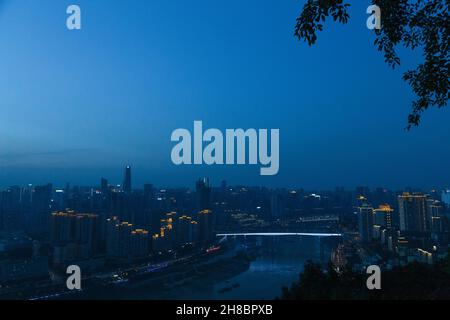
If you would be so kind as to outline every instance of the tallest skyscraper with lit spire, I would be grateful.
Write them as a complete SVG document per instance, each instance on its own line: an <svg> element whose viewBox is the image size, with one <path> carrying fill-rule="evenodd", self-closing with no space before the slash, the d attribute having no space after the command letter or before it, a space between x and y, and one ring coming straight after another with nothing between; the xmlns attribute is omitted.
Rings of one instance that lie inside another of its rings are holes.
<svg viewBox="0 0 450 320"><path fill-rule="evenodd" d="M131 166L129 165L128 164L125 168L125 170L123 184L122 188L125 193L131 193L132 188L131 183Z"/></svg>

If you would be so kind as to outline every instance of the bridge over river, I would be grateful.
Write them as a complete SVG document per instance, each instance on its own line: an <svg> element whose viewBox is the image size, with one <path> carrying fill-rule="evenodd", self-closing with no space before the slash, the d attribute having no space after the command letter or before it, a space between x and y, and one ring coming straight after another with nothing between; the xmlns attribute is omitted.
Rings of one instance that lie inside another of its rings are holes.
<svg viewBox="0 0 450 320"><path fill-rule="evenodd" d="M244 237L251 236L267 236L271 237L286 236L301 236L322 237L342 237L342 233L314 233L302 232L304 233L296 232L250 232L246 233L219 233L215 236L219 237L246 236Z"/></svg>

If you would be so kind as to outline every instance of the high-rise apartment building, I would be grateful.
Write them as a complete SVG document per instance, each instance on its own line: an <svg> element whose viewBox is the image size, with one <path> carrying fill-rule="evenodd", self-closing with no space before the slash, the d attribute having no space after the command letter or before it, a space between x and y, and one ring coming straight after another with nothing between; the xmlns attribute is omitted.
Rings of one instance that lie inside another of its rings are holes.
<svg viewBox="0 0 450 320"><path fill-rule="evenodd" d="M359 231L360 241L363 242L370 242L373 238L374 215L373 208L367 204L363 204L363 205L357 208Z"/></svg>
<svg viewBox="0 0 450 320"><path fill-rule="evenodd" d="M132 189L132 185L131 170L131 166L127 165L125 168L124 177L122 188L125 193L131 193Z"/></svg>
<svg viewBox="0 0 450 320"><path fill-rule="evenodd" d="M427 206L427 195L417 193L411 194L406 192L399 196L398 195L399 213L400 227L400 231L413 232L425 232L430 231L430 218Z"/></svg>
<svg viewBox="0 0 450 320"><path fill-rule="evenodd" d="M374 209L374 224L386 229L391 230L393 229L393 214L394 210L387 204L382 204L376 209Z"/></svg>

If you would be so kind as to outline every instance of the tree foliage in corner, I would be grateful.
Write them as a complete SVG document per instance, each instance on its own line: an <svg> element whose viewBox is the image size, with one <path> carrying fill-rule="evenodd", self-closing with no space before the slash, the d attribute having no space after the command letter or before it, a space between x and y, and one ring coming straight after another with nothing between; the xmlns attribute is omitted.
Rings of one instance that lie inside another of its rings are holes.
<svg viewBox="0 0 450 320"><path fill-rule="evenodd" d="M374 43L377 49L383 53L387 64L393 68L400 65L400 58L395 50L399 45L412 49L421 48L423 52L423 61L413 70L409 70L403 74L403 78L411 87L417 98L412 104L412 110L408 117L408 129L419 124L422 112L433 106L440 108L446 106L450 96L449 92L450 58L449 48L450 42L450 21L449 16L450 0L375 0L371 2L381 8L381 29L376 31L376 39ZM295 36L300 40L304 40L311 46L317 41L317 33L323 30L323 25L327 18L331 17L334 21L344 24L348 22L349 16L348 9L350 5L342 0L307 0L297 20L295 31Z"/></svg>
<svg viewBox="0 0 450 320"><path fill-rule="evenodd" d="M289 287L282 288L282 293L279 298L283 300L445 300L450 299L450 251L446 258L436 261L433 265L421 264L416 262L400 267L396 267L390 270L383 270L381 280L382 290L367 290L366 282L369 275L364 272L357 272L348 267L338 274L330 264L325 271L320 265L310 262L306 263L303 271L300 275L298 280Z"/></svg>

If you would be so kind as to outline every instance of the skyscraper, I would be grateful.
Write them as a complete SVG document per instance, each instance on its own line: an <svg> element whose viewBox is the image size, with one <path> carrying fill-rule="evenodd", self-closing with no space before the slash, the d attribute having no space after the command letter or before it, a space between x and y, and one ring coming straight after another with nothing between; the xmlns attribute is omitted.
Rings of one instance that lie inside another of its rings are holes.
<svg viewBox="0 0 450 320"><path fill-rule="evenodd" d="M199 242L202 243L207 243L213 240L214 239L214 235L213 218L212 211L208 210L203 210L198 213L198 217L199 237Z"/></svg>
<svg viewBox="0 0 450 320"><path fill-rule="evenodd" d="M108 180L104 178L101 178L101 185L100 183L101 192L105 195L108 191L109 186L108 185Z"/></svg>
<svg viewBox="0 0 450 320"><path fill-rule="evenodd" d="M149 233L147 230L141 229L136 229L131 232L130 254L134 257L144 257L148 255L149 253L150 238Z"/></svg>
<svg viewBox="0 0 450 320"><path fill-rule="evenodd" d="M7 189L8 190L0 192L0 230L12 231L19 227L20 219L20 196L21 198L20 187L14 186Z"/></svg>
<svg viewBox="0 0 450 320"><path fill-rule="evenodd" d="M133 225L127 222L120 222L115 216L107 220L107 253L108 257L121 258L126 258L131 254L130 250L131 242L131 236L133 229Z"/></svg>
<svg viewBox="0 0 450 320"><path fill-rule="evenodd" d="M176 231L176 235L177 245L181 246L187 243L193 242L192 231L192 218L188 216L184 215L178 218L178 223Z"/></svg>
<svg viewBox="0 0 450 320"><path fill-rule="evenodd" d="M358 207L358 215L359 231L360 241L363 242L370 242L373 238L374 215L372 207L366 204L361 205L363 206Z"/></svg>
<svg viewBox="0 0 450 320"><path fill-rule="evenodd" d="M99 252L99 243L98 239L99 233L98 216L94 214L89 214L75 213L74 211L66 210L52 213L50 217L50 239L53 250L53 262L58 263L62 263L73 260L80 259L86 259Z"/></svg>
<svg viewBox="0 0 450 320"><path fill-rule="evenodd" d="M441 196L441 200L448 209L450 206L450 189L445 189L447 190L443 190Z"/></svg>
<svg viewBox="0 0 450 320"><path fill-rule="evenodd" d="M199 179L196 183L196 208L198 211L207 210L211 209L211 189L210 185L209 180L208 178L202 178L204 179Z"/></svg>
<svg viewBox="0 0 450 320"><path fill-rule="evenodd" d="M52 210L51 203L52 188L52 184L48 184L44 186L35 186L32 201L33 211L34 209L33 218L33 232L40 234L47 234L48 232L50 214Z"/></svg>
<svg viewBox="0 0 450 320"><path fill-rule="evenodd" d="M199 243L207 243L213 239L213 215L211 210L211 189L208 177L198 180L196 184L196 208L199 212L197 217L198 221L199 237Z"/></svg>
<svg viewBox="0 0 450 320"><path fill-rule="evenodd" d="M125 222L120 222L117 217L112 217L107 220L106 244L107 254L108 258L120 259L144 257L149 253L150 235L148 231L143 229L134 229L133 223Z"/></svg>
<svg viewBox="0 0 450 320"><path fill-rule="evenodd" d="M430 231L435 232L441 232L443 227L442 222L442 217L443 207L441 202L436 200L430 199L428 199L427 204L428 216L430 220Z"/></svg>
<svg viewBox="0 0 450 320"><path fill-rule="evenodd" d="M127 165L125 168L124 179L122 188L125 193L131 193L132 188L131 175L131 166Z"/></svg>
<svg viewBox="0 0 450 320"><path fill-rule="evenodd" d="M374 210L374 224L379 225L377 226L383 227L390 230L393 228L393 219L392 215L394 210L387 204L382 204L378 208Z"/></svg>
<svg viewBox="0 0 450 320"><path fill-rule="evenodd" d="M406 192L399 196L398 195L399 211L400 227L400 231L415 232L425 232L430 231L430 220L427 208L427 196L423 194L411 194Z"/></svg>

